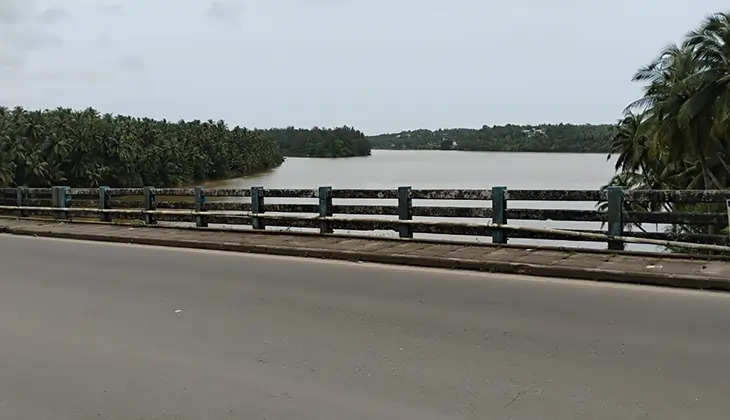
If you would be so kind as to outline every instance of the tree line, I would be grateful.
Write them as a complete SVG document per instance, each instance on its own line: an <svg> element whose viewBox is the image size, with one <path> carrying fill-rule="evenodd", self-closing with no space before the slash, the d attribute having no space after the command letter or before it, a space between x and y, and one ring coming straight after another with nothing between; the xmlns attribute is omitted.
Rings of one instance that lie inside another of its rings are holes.
<svg viewBox="0 0 730 420"><path fill-rule="evenodd" d="M619 156L616 165L617 174L610 184L639 189L730 189L730 12L710 15L694 30L688 33L680 44L671 45L660 52L658 57L635 73L633 80L644 83L644 95L627 106L611 145L611 153ZM682 210L723 211L719 205L684 205ZM713 227L710 232L721 227Z"/></svg>
<svg viewBox="0 0 730 420"><path fill-rule="evenodd" d="M276 142L267 137L241 127L230 128L222 121L181 121L176 123L100 113L91 108L81 111L61 108L53 110L30 111L19 108L9 109L0 107L0 185L40 187L54 185L91 186L108 185L118 187L149 185L162 186L177 186L203 180L239 176L277 166L284 161Z"/></svg>
<svg viewBox="0 0 730 420"><path fill-rule="evenodd" d="M311 130L294 128L259 130L259 132L275 140L285 156L302 157L346 157L371 155L371 145L363 133L353 128L345 126L331 129L315 127Z"/></svg>
<svg viewBox="0 0 730 420"><path fill-rule="evenodd" d="M514 152L571 152L582 153L586 152L601 153L608 152L616 127L612 125L580 125L566 124L520 125L509 124L501 126L484 126L480 129L442 129L434 131L423 129L369 137L372 147L378 149L417 149Z"/></svg>

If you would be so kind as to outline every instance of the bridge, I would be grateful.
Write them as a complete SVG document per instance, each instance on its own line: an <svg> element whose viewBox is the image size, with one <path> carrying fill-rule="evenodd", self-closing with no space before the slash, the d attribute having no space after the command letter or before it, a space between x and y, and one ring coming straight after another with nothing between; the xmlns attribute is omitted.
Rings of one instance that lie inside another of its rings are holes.
<svg viewBox="0 0 730 420"><path fill-rule="evenodd" d="M626 223L645 219L712 224L728 218L725 213L633 212L622 201L603 210L513 209L505 203L542 196L556 199L558 192L471 190L316 190L96 189L3 189L0 225L0 364L0 417L9 418L370 418L724 418L727 414L725 361L728 351L730 260L721 252L727 245L727 235L677 235L623 230ZM509 220L547 215L608 222L606 232L529 228L511 225ZM729 192L621 192L621 200L666 199L723 203ZM583 249L509 244L513 238L603 241L607 249ZM682 253L646 253L618 249L632 242L678 246ZM393 229L399 238L354 237L337 231L357 229ZM421 232L492 238L494 243L417 238ZM412 200L474 200L469 207L418 206ZM561 192L566 199L609 200L611 192ZM340 200L367 200L374 196L398 204L340 204ZM297 226L310 232L271 232L268 226ZM264 203L264 197L309 200L303 203ZM447 222L442 217L472 217L473 222Z"/></svg>

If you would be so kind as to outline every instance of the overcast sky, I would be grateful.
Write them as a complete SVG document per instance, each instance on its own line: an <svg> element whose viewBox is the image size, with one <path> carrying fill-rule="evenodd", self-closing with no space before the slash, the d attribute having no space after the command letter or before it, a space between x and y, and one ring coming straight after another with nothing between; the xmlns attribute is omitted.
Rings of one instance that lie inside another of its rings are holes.
<svg viewBox="0 0 730 420"><path fill-rule="evenodd" d="M616 121L623 107L642 93L639 85L629 82L634 70L651 60L662 47L678 40L707 14L728 8L727 1L703 0L511 0L148 0L106 1L93 0L0 0L0 104L7 106L95 108L99 111L171 119L223 119L232 124L258 128L293 125L299 127L351 125L371 134L417 128L480 127L485 124L561 122L603 123Z"/></svg>

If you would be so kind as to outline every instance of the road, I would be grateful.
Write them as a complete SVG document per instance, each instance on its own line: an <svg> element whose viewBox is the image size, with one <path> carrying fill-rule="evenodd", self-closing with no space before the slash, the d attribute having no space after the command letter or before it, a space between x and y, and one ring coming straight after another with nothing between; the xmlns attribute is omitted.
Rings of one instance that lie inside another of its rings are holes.
<svg viewBox="0 0 730 420"><path fill-rule="evenodd" d="M227 253L9 236L0 234L0 419L386 419L541 419L640 419L726 419L730 408L730 294L586 282Z"/></svg>

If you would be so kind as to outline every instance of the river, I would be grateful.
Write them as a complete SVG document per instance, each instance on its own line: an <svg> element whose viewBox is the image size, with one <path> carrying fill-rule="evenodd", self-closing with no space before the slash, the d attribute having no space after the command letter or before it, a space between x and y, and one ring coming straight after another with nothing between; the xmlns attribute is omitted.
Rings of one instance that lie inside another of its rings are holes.
<svg viewBox="0 0 730 420"><path fill-rule="evenodd" d="M268 171L249 176L205 183L206 187L233 188L247 188L253 186L263 186L267 188L300 188L313 189L319 186L330 186L337 188L393 189L399 186L411 186L415 188L470 188L478 189L501 185L513 189L598 189L607 183L614 174L614 159L608 161L605 154L477 152L447 151L410 151L374 150L371 156L348 158L288 158L281 166ZM516 225L557 228L600 229L602 224L593 222L521 221L509 221ZM596 203L570 202L519 202L509 206L524 208L557 208L594 209ZM414 205L441 205L474 206L476 202L460 201L416 201ZM574 243L549 241L511 240L510 243L578 245ZM594 243L580 243L581 246L603 248L606 244ZM396 236L391 232L376 232L377 236ZM474 222L476 219L445 219L452 221ZM375 199L360 202L360 204L374 204ZM272 199L268 202L287 202ZM416 235L422 237L433 237L433 235Z"/></svg>
<svg viewBox="0 0 730 420"><path fill-rule="evenodd" d="M260 185L269 188L313 188L319 186L332 186L336 188L384 188L391 189L398 186L409 185L415 188L488 188L498 185L522 189L597 189L606 184L613 174L613 161L607 161L606 154L541 153L475 152L418 150L414 151L374 150L369 157L339 158L288 158L280 167L251 176L211 182L205 185L226 188L239 188Z"/></svg>

